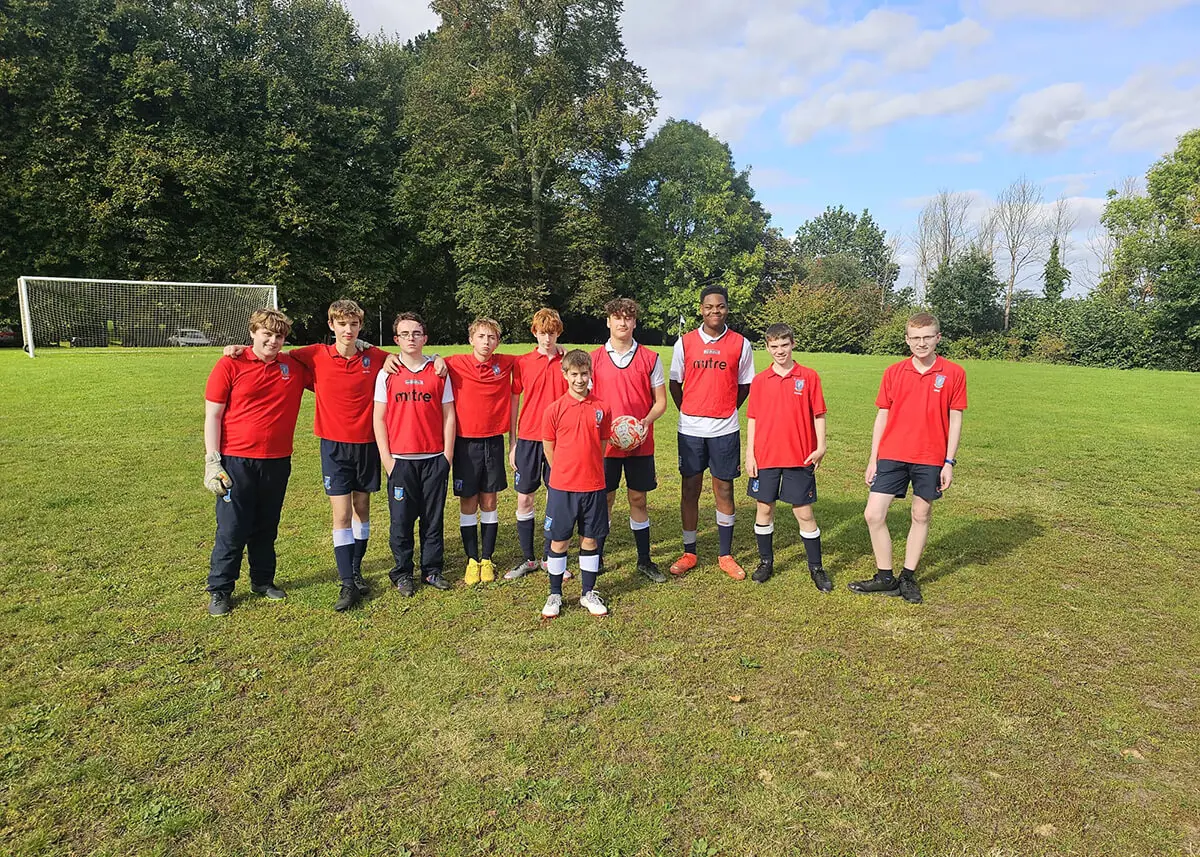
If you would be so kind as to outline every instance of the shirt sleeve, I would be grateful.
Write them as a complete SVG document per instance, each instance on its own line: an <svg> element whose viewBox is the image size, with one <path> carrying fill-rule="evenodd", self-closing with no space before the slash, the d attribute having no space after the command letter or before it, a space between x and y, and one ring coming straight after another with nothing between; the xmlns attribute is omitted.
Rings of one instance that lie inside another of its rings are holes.
<svg viewBox="0 0 1200 857"><path fill-rule="evenodd" d="M441 404L452 403L454 400L453 384L448 376L444 381Z"/></svg>
<svg viewBox="0 0 1200 857"><path fill-rule="evenodd" d="M684 356L682 336L676 340L673 348L672 357L669 373L670 380L682 383L684 375Z"/></svg>
<svg viewBox="0 0 1200 857"><path fill-rule="evenodd" d="M389 376L385 372L380 372L376 377L374 392L374 401L380 403L386 403L388 399L387 388L387 380Z"/></svg>
<svg viewBox="0 0 1200 857"><path fill-rule="evenodd" d="M813 387L810 398L811 409L814 417L824 416L827 412L827 407L824 398L822 384L819 375L814 371L811 376Z"/></svg>
<svg viewBox="0 0 1200 857"><path fill-rule="evenodd" d="M657 354L650 376L650 380L652 389L665 386L665 381L662 360Z"/></svg>
<svg viewBox="0 0 1200 857"><path fill-rule="evenodd" d="M522 367L523 363L523 358L516 358L511 365L511 394L518 395L524 392Z"/></svg>
<svg viewBox="0 0 1200 857"><path fill-rule="evenodd" d="M761 384L756 376L751 382L747 403L747 409L746 413L747 419L758 419L757 409L758 401L761 394Z"/></svg>
<svg viewBox="0 0 1200 857"><path fill-rule="evenodd" d="M965 371L958 374L954 390L952 392L949 409L962 411L967 409L967 396Z"/></svg>
<svg viewBox="0 0 1200 857"><path fill-rule="evenodd" d="M231 358L221 357L211 372L205 387L205 400L219 404L228 404L230 396L234 374L234 364Z"/></svg>
<svg viewBox="0 0 1200 857"><path fill-rule="evenodd" d="M602 406L602 417L599 429L599 437L601 441L605 441L609 440L612 434L611 428L612 424L612 411L608 404L604 403Z"/></svg>
<svg viewBox="0 0 1200 857"><path fill-rule="evenodd" d="M550 407L544 412L542 420L542 437L544 441L554 442L556 439L556 425L555 414L556 408Z"/></svg>
<svg viewBox="0 0 1200 857"><path fill-rule="evenodd" d="M749 340L744 338L741 357L739 363L739 370L738 383L739 385L752 383L755 375L753 352L751 344Z"/></svg>
<svg viewBox="0 0 1200 857"><path fill-rule="evenodd" d="M889 370L885 370L875 404L877 408L884 409L890 409L891 403L890 378L891 374Z"/></svg>
<svg viewBox="0 0 1200 857"><path fill-rule="evenodd" d="M316 344L292 349L286 352L289 357L298 362L307 368L312 369L315 362L315 350L324 346L319 344Z"/></svg>

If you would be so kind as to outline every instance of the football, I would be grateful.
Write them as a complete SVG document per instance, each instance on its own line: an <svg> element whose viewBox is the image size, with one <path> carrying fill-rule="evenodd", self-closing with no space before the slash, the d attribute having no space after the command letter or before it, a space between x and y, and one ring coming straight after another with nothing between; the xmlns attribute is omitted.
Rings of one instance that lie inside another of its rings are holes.
<svg viewBox="0 0 1200 857"><path fill-rule="evenodd" d="M642 444L648 436L648 431L637 418L630 415L625 415L614 418L611 428L613 446L625 451L631 450Z"/></svg>

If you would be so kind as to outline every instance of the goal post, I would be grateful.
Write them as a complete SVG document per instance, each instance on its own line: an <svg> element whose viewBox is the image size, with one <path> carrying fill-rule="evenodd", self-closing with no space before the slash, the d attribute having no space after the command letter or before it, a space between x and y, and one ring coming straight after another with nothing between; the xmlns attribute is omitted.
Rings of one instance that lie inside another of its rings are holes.
<svg viewBox="0 0 1200 857"><path fill-rule="evenodd" d="M61 346L78 347L158 347L215 346L245 342L250 313L262 307L278 308L278 292L274 285L92 279L24 276L17 279L24 348L32 358L38 348Z"/></svg>

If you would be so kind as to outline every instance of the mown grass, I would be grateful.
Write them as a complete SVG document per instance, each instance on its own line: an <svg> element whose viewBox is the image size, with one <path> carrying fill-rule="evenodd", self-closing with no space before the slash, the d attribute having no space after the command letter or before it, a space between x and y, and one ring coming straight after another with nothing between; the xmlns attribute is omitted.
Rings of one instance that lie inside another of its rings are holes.
<svg viewBox="0 0 1200 857"><path fill-rule="evenodd" d="M701 570L660 587L633 579L633 545L619 501L603 589L614 614L597 622L575 606L547 627L538 622L545 578L403 600L387 590L386 506L378 499L367 573L379 592L355 615L337 615L327 507L306 401L279 545L286 603L242 599L227 620L207 618L203 588L213 529L212 500L200 486L202 391L215 351L0 353L0 438L7 467L0 523L3 569L0 585L0 852L17 854L372 855L582 854L591 855L1132 855L1200 852L1200 613L1194 580L1200 564L1200 473L1195 456L1200 376L970 362L970 404L955 486L938 507L922 573L925 605L851 596L844 583L872 572L861 478L883 358L812 354L802 358L821 372L830 408L830 452L820 474L817 514L837 592L822 598L809 583L795 526L779 526L780 575L765 586L730 581L715 569L711 498L702 507ZM672 410L660 428L659 489L651 498L655 556L664 564L676 556L679 535ZM501 565L517 555L511 492L502 498ZM736 548L749 565L753 552L751 504L740 499ZM446 538L452 568L462 557L453 527ZM908 504L896 504L892 531L903 533Z"/></svg>

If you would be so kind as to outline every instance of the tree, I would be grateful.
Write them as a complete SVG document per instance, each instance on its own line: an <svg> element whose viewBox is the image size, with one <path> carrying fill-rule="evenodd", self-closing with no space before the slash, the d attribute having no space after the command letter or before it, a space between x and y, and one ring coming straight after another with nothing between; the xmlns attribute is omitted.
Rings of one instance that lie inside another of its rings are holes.
<svg viewBox="0 0 1200 857"><path fill-rule="evenodd" d="M972 205L972 198L964 193L941 189L935 196L928 200L919 215L913 242L916 255L916 274L922 287L927 286L931 274L943 264L954 260L971 246L971 236L967 221Z"/></svg>
<svg viewBox="0 0 1200 857"><path fill-rule="evenodd" d="M767 256L764 239L768 216L754 197L747 171L737 171L729 147L694 122L670 120L632 158L621 184L632 210L622 243L624 264L620 279L624 291L637 297L645 306L650 324L674 329L678 318L693 319L697 310L699 288L712 283L728 288L733 313L747 312L763 275Z"/></svg>
<svg viewBox="0 0 1200 857"><path fill-rule="evenodd" d="M927 301L940 322L942 332L950 338L972 335L1000 329L1003 322L1003 313L997 301L1005 288L995 277L994 260L971 248L955 260L943 263L931 277L927 291Z"/></svg>
<svg viewBox="0 0 1200 857"><path fill-rule="evenodd" d="M997 226L1002 248L1008 260L1008 273L1004 312L1004 329L1008 330L1015 287L1023 270L1034 260L1045 228L1040 212L1043 196L1043 189L1022 176L1002 191L998 198L995 209Z"/></svg>
<svg viewBox="0 0 1200 857"><path fill-rule="evenodd" d="M608 221L602 209L605 189L626 162L627 152L639 144L653 112L654 93L641 69L627 59L620 32L621 0L434 0L431 7L442 16L442 26L417 49L417 61L406 87L404 133L409 140L396 199L397 208L426 243L445 244L458 272L458 303L474 312L486 313L512 324L546 301L565 308L599 302L611 292L610 271L603 257Z"/></svg>
<svg viewBox="0 0 1200 857"><path fill-rule="evenodd" d="M1169 367L1200 369L1200 128L1182 136L1175 150L1158 161L1147 173L1146 193L1111 191L1102 220L1114 243L1112 263L1100 282L1099 293L1125 306L1146 308L1155 351Z"/></svg>
<svg viewBox="0 0 1200 857"><path fill-rule="evenodd" d="M899 266L895 264L893 250L884 231L876 224L866 208L861 215L856 215L839 206L829 207L820 215L804 222L797 230L793 247L801 259L821 259L836 255L843 255L855 260L862 275L874 282L887 293L891 291L899 274Z"/></svg>
<svg viewBox="0 0 1200 857"><path fill-rule="evenodd" d="M1043 274L1043 294L1046 299L1053 302L1059 301L1062 297L1066 284L1070 279L1070 271L1061 264L1059 257L1059 244L1056 238L1051 245L1049 256Z"/></svg>

